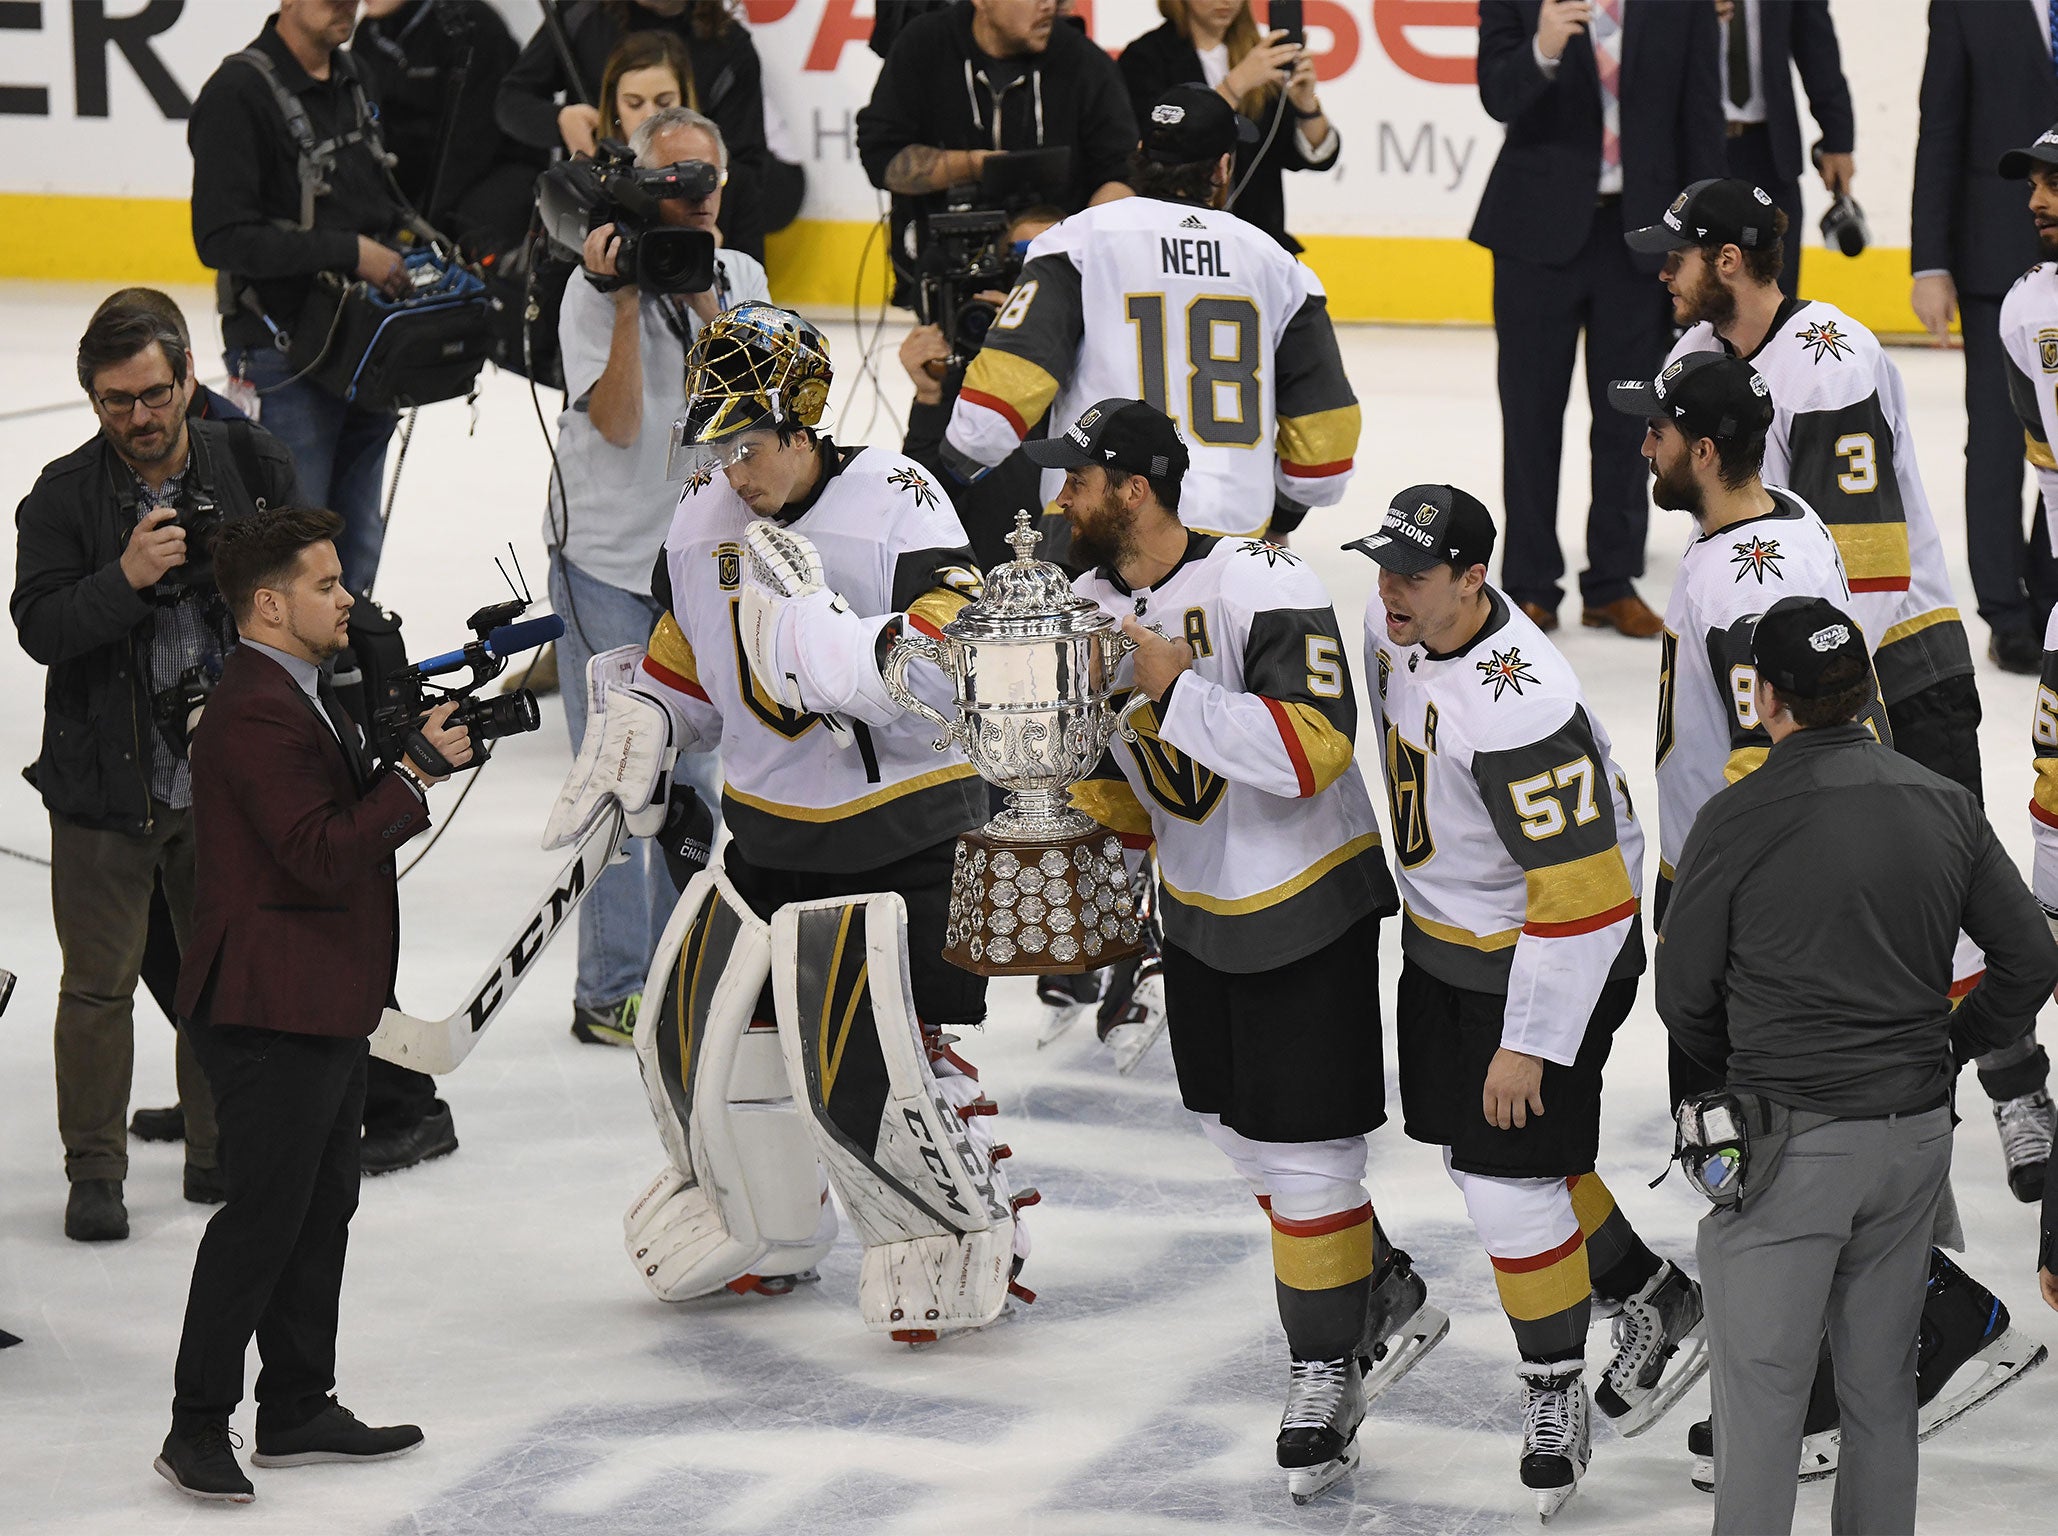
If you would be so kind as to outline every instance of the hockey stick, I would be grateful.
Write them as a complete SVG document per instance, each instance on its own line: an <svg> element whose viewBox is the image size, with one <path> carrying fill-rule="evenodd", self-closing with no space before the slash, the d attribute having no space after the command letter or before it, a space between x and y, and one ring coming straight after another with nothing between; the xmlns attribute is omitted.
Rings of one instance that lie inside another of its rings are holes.
<svg viewBox="0 0 2058 1536"><path fill-rule="evenodd" d="M467 1004L440 1021L423 1020L389 1007L369 1042L372 1054L400 1066L434 1074L451 1072L464 1060L548 944L622 848L627 836L623 812L616 806L609 809L588 833L471 993Z"/></svg>

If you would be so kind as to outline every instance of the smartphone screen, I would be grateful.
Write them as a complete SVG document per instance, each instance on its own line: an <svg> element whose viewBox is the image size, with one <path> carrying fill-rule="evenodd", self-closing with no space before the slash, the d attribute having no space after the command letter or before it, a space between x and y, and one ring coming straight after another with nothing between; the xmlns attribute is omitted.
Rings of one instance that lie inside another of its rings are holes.
<svg viewBox="0 0 2058 1536"><path fill-rule="evenodd" d="M1287 35L1286 41L1304 47L1306 40L1304 26L1302 0L1273 0L1269 7L1267 26L1274 31L1284 31Z"/></svg>

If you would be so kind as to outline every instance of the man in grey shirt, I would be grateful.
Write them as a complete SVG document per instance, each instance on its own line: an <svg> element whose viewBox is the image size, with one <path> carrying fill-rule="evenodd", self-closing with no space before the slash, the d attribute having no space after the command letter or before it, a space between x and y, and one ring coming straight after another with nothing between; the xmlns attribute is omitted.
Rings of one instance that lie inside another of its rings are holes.
<svg viewBox="0 0 2058 1536"><path fill-rule="evenodd" d="M1960 1061L2011 1043L2058 979L2058 951L2040 911L1970 793L1879 744L1856 720L1875 690L1863 636L1853 620L1822 598L1784 599L1759 620L1753 641L1756 709L1774 743L1764 766L1706 803L1682 853L1657 952L1657 1006L1676 1044L1754 1106L1741 1205L1703 1218L1698 1248L1711 1337L1717 1532L1785 1532L1791 1524L1804 1415L1826 1321L1841 1410L1841 1462L1831 1522L1834 1532L1913 1532L1916 1499L1917 1357L1932 1239L1952 1155L1950 1091ZM1961 928L1986 951L1985 977L1954 1013L1949 998L1954 944Z"/></svg>

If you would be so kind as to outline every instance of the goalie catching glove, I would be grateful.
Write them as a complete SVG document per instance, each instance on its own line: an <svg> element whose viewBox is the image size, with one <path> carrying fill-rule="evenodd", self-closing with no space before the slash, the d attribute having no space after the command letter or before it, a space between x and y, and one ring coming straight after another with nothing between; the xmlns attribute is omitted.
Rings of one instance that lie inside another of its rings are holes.
<svg viewBox="0 0 2058 1536"><path fill-rule="evenodd" d="M819 712L843 745L850 744L849 724L835 715L848 715L876 726L895 719L903 712L886 689L879 670L878 641L888 617L858 617L841 595L824 585L821 555L805 534L759 519L745 529L748 577L739 594L738 617L744 651L759 682L789 709Z"/></svg>
<svg viewBox="0 0 2058 1536"><path fill-rule="evenodd" d="M588 664L589 712L581 748L560 791L546 827L542 845L546 850L565 846L579 839L612 801L619 803L632 836L652 837L663 824L666 808L664 792L676 751L672 713L662 701L632 683L645 652L642 646L626 646L593 655Z"/></svg>

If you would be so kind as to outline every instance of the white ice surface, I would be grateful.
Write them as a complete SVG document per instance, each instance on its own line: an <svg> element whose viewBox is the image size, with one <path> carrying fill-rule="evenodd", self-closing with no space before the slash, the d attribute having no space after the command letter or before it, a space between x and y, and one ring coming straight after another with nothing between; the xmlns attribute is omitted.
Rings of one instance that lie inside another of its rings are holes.
<svg viewBox="0 0 2058 1536"><path fill-rule="evenodd" d="M621 1251L619 1213L663 1161L631 1056L568 1038L572 943L553 946L468 1062L444 1084L463 1146L453 1158L365 1185L347 1270L339 1394L370 1421L419 1421L428 1444L411 1458L373 1467L257 1471L258 1503L233 1512L193 1505L154 1476L192 1252L206 1212L180 1199L178 1149L133 1144L126 1243L66 1242L48 1029L59 971L43 868L0 854L0 960L22 978L0 1032L0 1321L27 1341L0 1354L0 1532L132 1533L214 1529L338 1533L855 1533L962 1530L1119 1536L1190 1531L1481 1532L1535 1527L1515 1474L1519 1412L1511 1340L1484 1260L1436 1158L1390 1125L1374 1137L1373 1190L1383 1220L1455 1319L1450 1339L1374 1410L1356 1476L1305 1510L1289 1504L1271 1451L1285 1380L1264 1220L1180 1107L1164 1046L1122 1080L1083 1027L1039 1055L1030 985L996 982L990 1026L962 1048L981 1067L1021 1182L1038 1186L1032 1308L991 1331L915 1354L861 1330L853 1301L858 1252L847 1236L804 1292L667 1307L649 1297ZM489 376L473 437L461 402L425 410L406 469L379 587L419 653L456 643L464 614L498 594L489 554L510 537L540 591L539 512L547 460L520 380ZM1344 507L1315 514L1293 541L1328 579L1353 636L1372 567L1341 552L1399 486L1448 478L1500 503L1491 334L1359 328L1343 341L1367 420L1358 479ZM554 701L539 734L507 743L440 848L406 883L402 998L418 1013L455 1007L554 864L536 838L569 753ZM1924 1529L1997 1533L2045 1529L2058 1487L2049 1447L2058 1373L2044 1369L1922 1450ZM10 503L93 427L71 377L74 341L97 291L0 286L0 411L74 401L64 412L0 421L0 500ZM1652 1246L1690 1261L1699 1201L1677 1180L1647 1192L1669 1147L1662 1034L1645 987L1610 1067L1601 1170ZM1702 1386L1646 1437L1625 1443L1601 1427L1589 1480L1553 1527L1593 1533L1705 1530L1710 1504L1686 1483L1685 1427L1706 1411ZM2036 1335L2058 1339L2034 1285L2035 1212L2009 1198L1983 1094L1967 1080L1956 1174L1972 1248L1966 1262ZM1574 596L1561 639L1613 734L1640 806L1649 807L1657 647L1578 628ZM1963 600L1960 365L1956 354L1901 350L1929 485ZM2026 861L2030 683L1981 665L1987 798L2004 840ZM0 643L0 764L28 763L38 741L40 673L14 645ZM146 998L138 1005L135 1103L170 1102L172 1035ZM30 788L0 774L0 846L45 855L48 823ZM1562 529L1574 562L1583 543L1586 421L1576 402L1567 423ZM1683 516L1654 511L1644 596L1660 607L1687 529ZM1798 1528L1826 1528L1828 1491L1802 1490ZM886 443L904 394L889 348L879 358L897 386L872 438ZM846 325L831 333L846 378L854 348ZM1390 923L1380 965L1389 991L1398 956ZM209 295L180 294L203 326Z"/></svg>

